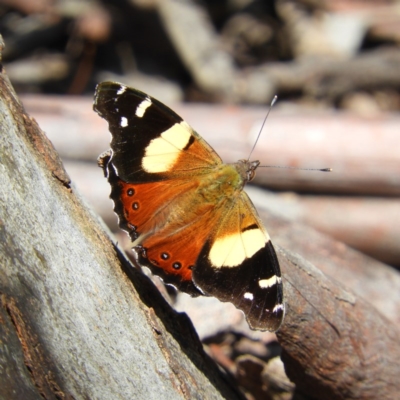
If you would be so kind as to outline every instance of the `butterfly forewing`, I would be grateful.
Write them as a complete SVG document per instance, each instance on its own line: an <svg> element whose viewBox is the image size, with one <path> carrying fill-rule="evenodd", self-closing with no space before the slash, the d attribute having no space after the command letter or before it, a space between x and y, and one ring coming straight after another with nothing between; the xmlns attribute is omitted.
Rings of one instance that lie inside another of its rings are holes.
<svg viewBox="0 0 400 400"><path fill-rule="evenodd" d="M223 301L231 302L244 313L252 329L273 330L279 329L284 313L282 286L279 265L274 249L254 207L242 188L249 178L243 167L249 168L252 164L245 161L236 163L240 167L225 165L211 147L179 116L163 104L146 94L118 83L105 82L98 85L95 96L94 109L108 122L112 138L110 151L101 156L99 164L104 170L112 188L111 195L121 228L130 233L139 264L147 266L167 283L194 296L201 294L212 295Z"/></svg>
<svg viewBox="0 0 400 400"><path fill-rule="evenodd" d="M112 134L111 144L113 165L118 171L118 176L125 181L134 182L157 181L171 178L175 176L186 176L197 173L204 173L204 170L221 162L220 158L210 146L178 115L160 102L144 93L114 82L105 82L97 86L95 97L94 108L109 124L109 129Z"/></svg>

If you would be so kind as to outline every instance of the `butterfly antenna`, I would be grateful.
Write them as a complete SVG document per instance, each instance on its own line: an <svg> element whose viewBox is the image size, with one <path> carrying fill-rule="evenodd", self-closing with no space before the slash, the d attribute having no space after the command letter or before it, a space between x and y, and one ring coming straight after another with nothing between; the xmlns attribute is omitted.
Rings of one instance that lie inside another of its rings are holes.
<svg viewBox="0 0 400 400"><path fill-rule="evenodd" d="M258 134L254 144L249 155L247 160L249 160L256 146L260 136L265 124L268 117L272 108L276 102L278 98L277 95L275 95L272 100L266 115L264 119L260 130Z"/></svg>
<svg viewBox="0 0 400 400"><path fill-rule="evenodd" d="M300 170L311 171L330 172L332 171L332 168L321 168L323 169L315 168L302 168L287 166L280 166L270 165L266 165L264 166L259 166L260 169L261 167L268 168L274 168L289 169Z"/></svg>

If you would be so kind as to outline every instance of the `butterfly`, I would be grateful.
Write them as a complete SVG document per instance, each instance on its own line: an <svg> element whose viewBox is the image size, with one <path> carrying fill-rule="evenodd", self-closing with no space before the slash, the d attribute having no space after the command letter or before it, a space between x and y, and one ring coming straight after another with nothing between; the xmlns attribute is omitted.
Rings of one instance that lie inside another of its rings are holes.
<svg viewBox="0 0 400 400"><path fill-rule="evenodd" d="M93 109L108 122L112 138L110 145L111 149L99 156L99 162L111 186L111 194L120 227L130 235L137 262L162 278L165 283L193 296L213 296L224 302L230 302L244 313L251 329L275 331L280 327L284 316L283 290L279 263L271 241L255 208L243 188L254 176L260 161L241 160L232 164L225 164L211 146L178 115L164 104L140 91L115 82L102 82L96 88Z"/></svg>

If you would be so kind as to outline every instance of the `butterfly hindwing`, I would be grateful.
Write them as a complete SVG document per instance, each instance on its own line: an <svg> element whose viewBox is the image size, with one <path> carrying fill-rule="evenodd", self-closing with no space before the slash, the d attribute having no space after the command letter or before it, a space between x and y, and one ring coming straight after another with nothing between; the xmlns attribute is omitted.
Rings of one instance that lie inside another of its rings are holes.
<svg viewBox="0 0 400 400"><path fill-rule="evenodd" d="M193 272L197 267L196 264L202 248L210 233L209 229L204 228L209 227L213 224L214 211L210 208L204 207L198 215L198 218L190 218L190 210L186 210L185 214L189 214L187 218L183 217L179 221L180 223L171 223L166 225L160 229L154 234L144 238L140 245L139 249L136 249L139 256L138 260L140 264L148 266L154 274L159 276L168 284L172 284L179 289L188 293L194 296L205 293L200 288L193 284L192 276ZM179 210L180 204L176 205ZM143 254L141 248L145 249Z"/></svg>
<svg viewBox="0 0 400 400"><path fill-rule="evenodd" d="M214 235L210 236L200 254L193 273L193 281L207 294L216 297L222 301L228 301L244 312L249 324L253 329L276 331L282 322L284 311L281 275L277 256L267 233L246 193L242 192L239 199L235 202L216 231Z"/></svg>
<svg viewBox="0 0 400 400"><path fill-rule="evenodd" d="M284 311L281 279L279 265L274 249L264 227L243 187L252 178L259 163L242 160L234 164L224 164L212 148L179 116L163 104L146 94L118 83L105 82L98 85L95 96L94 109L108 122L112 138L110 151L99 157L99 164L103 169L112 187L111 195L121 228L130 234L139 264L147 266L167 283L194 296L202 294L216 296L219 300L231 302L244 313L252 329L277 330L282 322Z"/></svg>

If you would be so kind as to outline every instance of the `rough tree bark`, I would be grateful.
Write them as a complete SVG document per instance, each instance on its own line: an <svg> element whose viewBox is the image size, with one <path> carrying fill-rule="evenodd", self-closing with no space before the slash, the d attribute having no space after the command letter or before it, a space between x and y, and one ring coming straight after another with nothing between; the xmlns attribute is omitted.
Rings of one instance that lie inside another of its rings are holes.
<svg viewBox="0 0 400 400"><path fill-rule="evenodd" d="M330 278L300 257L286 252L280 252L280 260L284 276L287 313L284 324L277 335L283 349L282 359L285 365L286 372L301 393L307 394L313 398L322 399L392 399L397 397L400 389L399 366L400 349L399 342L400 333L398 328L366 301L350 292L341 284Z"/></svg>

